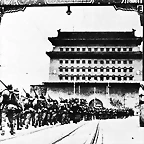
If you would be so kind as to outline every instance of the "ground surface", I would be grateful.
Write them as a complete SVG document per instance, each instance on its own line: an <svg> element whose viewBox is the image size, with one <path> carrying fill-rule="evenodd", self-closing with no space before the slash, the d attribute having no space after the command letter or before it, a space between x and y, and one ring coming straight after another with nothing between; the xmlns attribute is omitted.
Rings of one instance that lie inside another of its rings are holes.
<svg viewBox="0 0 144 144"><path fill-rule="evenodd" d="M52 144L93 144L97 142L97 144L144 144L144 128L139 127L139 124L138 117L130 117L126 119L118 119L100 120L86 121L82 121L76 124L71 123L71 124L64 125L60 125L58 124L54 126L46 126L39 128L34 129L36 128L31 127L27 130L22 130L17 132L15 136L10 136L8 132L5 136L0 136L0 144Z"/></svg>

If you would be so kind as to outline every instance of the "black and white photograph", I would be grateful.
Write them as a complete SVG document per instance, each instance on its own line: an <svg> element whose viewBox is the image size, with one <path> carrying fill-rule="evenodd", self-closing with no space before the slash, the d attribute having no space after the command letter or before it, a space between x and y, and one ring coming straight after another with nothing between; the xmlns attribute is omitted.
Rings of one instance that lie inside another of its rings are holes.
<svg viewBox="0 0 144 144"><path fill-rule="evenodd" d="M144 58L143 49L143 0L60 0L1 0L0 3L0 144L144 144L144 73L143 62Z"/></svg>

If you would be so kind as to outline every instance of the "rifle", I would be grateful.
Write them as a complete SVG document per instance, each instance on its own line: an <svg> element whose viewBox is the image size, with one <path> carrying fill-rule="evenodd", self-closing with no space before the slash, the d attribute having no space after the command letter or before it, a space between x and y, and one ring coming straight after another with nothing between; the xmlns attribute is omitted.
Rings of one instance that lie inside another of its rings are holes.
<svg viewBox="0 0 144 144"><path fill-rule="evenodd" d="M38 97L38 96L34 88L35 87L32 87L34 92L37 97Z"/></svg>
<svg viewBox="0 0 144 144"><path fill-rule="evenodd" d="M0 81L6 88L7 90L8 88L6 84L5 84L0 80Z"/></svg>
<svg viewBox="0 0 144 144"><path fill-rule="evenodd" d="M26 95L27 93L23 87L23 91L25 92Z"/></svg>

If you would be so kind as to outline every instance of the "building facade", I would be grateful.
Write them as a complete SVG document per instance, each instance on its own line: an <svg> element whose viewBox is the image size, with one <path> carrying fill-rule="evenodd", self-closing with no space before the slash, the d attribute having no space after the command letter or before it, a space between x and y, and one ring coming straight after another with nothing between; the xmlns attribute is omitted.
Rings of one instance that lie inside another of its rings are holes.
<svg viewBox="0 0 144 144"><path fill-rule="evenodd" d="M135 94L138 90L139 81L143 80L142 79L142 53L140 50L140 45L142 41L142 37L135 37L135 30L128 32L62 32L58 30L58 37L49 37L48 40L52 43L53 47L53 51L46 53L50 58L49 81L44 83L48 90L53 93L64 95L89 96L93 94L106 95L123 95L123 93Z"/></svg>

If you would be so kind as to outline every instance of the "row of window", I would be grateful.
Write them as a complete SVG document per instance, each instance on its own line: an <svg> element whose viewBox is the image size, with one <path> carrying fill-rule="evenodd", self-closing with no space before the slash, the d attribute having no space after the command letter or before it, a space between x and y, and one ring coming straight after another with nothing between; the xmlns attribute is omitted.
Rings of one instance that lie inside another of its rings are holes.
<svg viewBox="0 0 144 144"><path fill-rule="evenodd" d="M68 71L73 72L86 72L86 71L90 72L94 71L95 72L99 72L97 71L102 72L111 72L109 71L113 72L117 72L115 71L120 72L133 72L133 69L135 68L129 67L130 68L125 67L121 68L123 67L117 67L119 68L113 67L105 67L107 68L102 67L98 68L99 67L90 68L92 67L85 68L87 67L81 67L83 68L78 67L76 68L72 67L68 68L68 67L63 68L65 67L60 67L59 70L61 72L70 72Z"/></svg>
<svg viewBox="0 0 144 144"><path fill-rule="evenodd" d="M86 63L90 64L94 63L95 64L101 63L99 64L123 64L121 63L126 64L131 64L134 62L131 60L93 60L95 61L89 60L61 60L59 61L61 65L62 64L64 63L67 64L69 63L74 64L74 63L78 64L83 63L81 64L86 64Z"/></svg>
<svg viewBox="0 0 144 144"><path fill-rule="evenodd" d="M87 75L89 76L81 75L83 76L77 75L76 76L70 75L72 76L66 75L59 75L59 79L62 80L101 80L99 81L108 80L119 80L117 81L126 80L133 80L134 76L130 75L130 76L125 75L123 76L117 75L119 76L114 75L110 76L112 75L100 75L98 76L99 75L95 76Z"/></svg>
<svg viewBox="0 0 144 144"><path fill-rule="evenodd" d="M65 51L63 52L68 51L74 52L74 51L78 52L83 51L84 52L86 51L91 52L95 52L93 51L98 52L96 51L105 52L103 51L110 52L114 52L119 51L117 52L125 51L123 52L130 51L128 52L132 51L132 48L60 48L60 51Z"/></svg>

